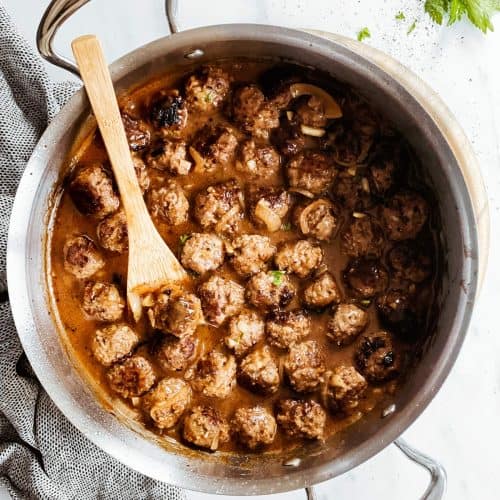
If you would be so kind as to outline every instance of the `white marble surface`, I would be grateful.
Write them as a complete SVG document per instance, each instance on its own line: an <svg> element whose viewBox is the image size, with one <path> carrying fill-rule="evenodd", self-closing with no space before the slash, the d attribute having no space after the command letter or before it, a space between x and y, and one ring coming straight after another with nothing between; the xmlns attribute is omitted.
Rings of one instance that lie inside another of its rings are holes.
<svg viewBox="0 0 500 500"><path fill-rule="evenodd" d="M452 372L439 394L419 419L404 435L408 441L443 463L448 473L447 500L491 500L500 498L497 482L500 442L500 333L496 314L500 301L500 180L500 15L495 20L499 32L484 36L464 23L448 28L433 26L423 14L421 0L259 0L216 0L206 1L182 0L178 18L182 28L229 22L251 22L321 29L354 37L359 29L367 25L373 35L366 42L390 54L411 68L437 91L455 114L472 142L479 159L488 191L492 222L492 238L488 273L464 347ZM109 61L167 32L161 0L97 0L86 7L62 29L57 42L62 51L69 55L69 41L78 34L94 31L102 38ZM427 476L391 446L374 458L351 472L318 486L320 499L350 500L355 499L416 500L425 487ZM21 30L33 44L38 19L49 0L3 0ZM305 498L302 491L265 498L287 500ZM61 70L48 68L55 79L68 78ZM191 500L210 499L209 495L188 493ZM401 10L406 14L406 21L397 22L394 15ZM409 36L405 33L415 18L416 28ZM0 491L0 500L6 495Z"/></svg>

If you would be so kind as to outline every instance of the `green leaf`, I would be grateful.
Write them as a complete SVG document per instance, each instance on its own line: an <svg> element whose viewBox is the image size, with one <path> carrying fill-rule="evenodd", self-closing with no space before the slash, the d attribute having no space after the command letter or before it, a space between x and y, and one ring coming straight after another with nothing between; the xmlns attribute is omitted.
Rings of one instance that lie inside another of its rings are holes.
<svg viewBox="0 0 500 500"><path fill-rule="evenodd" d="M273 285L277 286L281 285L285 273L284 271L274 270L269 272L272 276L273 278Z"/></svg>
<svg viewBox="0 0 500 500"><path fill-rule="evenodd" d="M396 20L405 20L405 14L401 11L397 13L395 17Z"/></svg>
<svg viewBox="0 0 500 500"><path fill-rule="evenodd" d="M442 24L444 16L448 11L450 0L426 0L424 5L424 9L429 15L433 20L435 22L440 25Z"/></svg>
<svg viewBox="0 0 500 500"><path fill-rule="evenodd" d="M371 38L371 34L368 28L366 27L365 27L359 31L357 35L357 40L361 42L362 41L367 38Z"/></svg>
<svg viewBox="0 0 500 500"><path fill-rule="evenodd" d="M186 242L191 236L190 234L184 234L180 236L179 239L181 246L185 244Z"/></svg>
<svg viewBox="0 0 500 500"><path fill-rule="evenodd" d="M410 27L409 27L407 31L407 35L409 35L415 30L417 22L415 19L414 21Z"/></svg>

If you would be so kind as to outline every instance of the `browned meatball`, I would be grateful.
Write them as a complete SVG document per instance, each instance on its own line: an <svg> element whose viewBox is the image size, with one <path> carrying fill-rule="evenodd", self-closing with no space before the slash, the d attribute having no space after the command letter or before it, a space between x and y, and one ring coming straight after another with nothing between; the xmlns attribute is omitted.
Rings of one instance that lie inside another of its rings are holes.
<svg viewBox="0 0 500 500"><path fill-rule="evenodd" d="M373 201L370 193L368 180L365 178L355 174L351 175L351 169L341 171L333 188L333 194L337 202L347 209L361 212L373 206Z"/></svg>
<svg viewBox="0 0 500 500"><path fill-rule="evenodd" d="M120 363L114 364L107 372L107 377L110 387L124 398L137 397L141 396L146 392L154 385L156 378L153 368L149 361L145 358L138 355L134 355Z"/></svg>
<svg viewBox="0 0 500 500"><path fill-rule="evenodd" d="M268 341L275 346L284 349L288 349L294 344L302 340L310 334L311 323L308 315L301 310L286 311L278 310L270 313L267 317L265 328Z"/></svg>
<svg viewBox="0 0 500 500"><path fill-rule="evenodd" d="M243 193L234 179L223 183L213 185L203 190L196 196L195 201L194 213L195 217L201 226L206 230L213 230L218 233L235 233L238 229L239 223L243 216Z"/></svg>
<svg viewBox="0 0 500 500"><path fill-rule="evenodd" d="M104 267L105 263L101 255L93 241L84 235L71 238L66 241L63 249L64 261L64 267L66 271L72 274L79 279L87 279Z"/></svg>
<svg viewBox="0 0 500 500"><path fill-rule="evenodd" d="M129 115L125 113L121 115L129 146L132 151L139 151L149 146L151 137L149 129L145 123L138 119L133 118Z"/></svg>
<svg viewBox="0 0 500 500"><path fill-rule="evenodd" d="M121 254L128 251L128 241L127 220L123 211L120 211L111 215L102 220L97 227L97 235L101 246L107 250L116 253Z"/></svg>
<svg viewBox="0 0 500 500"><path fill-rule="evenodd" d="M218 125L205 125L197 134L192 145L192 147L200 158L201 165L197 165L197 169L203 168L202 171L211 172L218 166L225 166L233 160L238 142L234 134L228 127L222 126Z"/></svg>
<svg viewBox="0 0 500 500"><path fill-rule="evenodd" d="M383 292L388 287L388 273L378 260L372 259L363 259L353 260L344 273L344 278L348 286L360 297L368 299Z"/></svg>
<svg viewBox="0 0 500 500"><path fill-rule="evenodd" d="M198 337L194 336L185 336L179 339L173 336L164 336L159 344L155 345L153 351L155 358L164 370L181 371L186 369L196 356L198 344Z"/></svg>
<svg viewBox="0 0 500 500"><path fill-rule="evenodd" d="M88 281L85 285L84 290L82 307L86 314L96 320L104 322L113 322L122 319L125 306L125 302L116 286L110 283Z"/></svg>
<svg viewBox="0 0 500 500"><path fill-rule="evenodd" d="M275 262L278 268L283 271L296 274L300 278L305 278L320 266L323 258L323 252L320 246L309 240L299 240L294 242L287 242L282 244L275 256Z"/></svg>
<svg viewBox="0 0 500 500"><path fill-rule="evenodd" d="M239 158L235 165L236 169L247 175L249 178L266 179L279 173L280 167L280 157L277 151L272 146L255 144L255 140L251 139L244 142L239 149Z"/></svg>
<svg viewBox="0 0 500 500"><path fill-rule="evenodd" d="M198 326L203 323L203 316L200 299L193 294L184 291L184 293L171 295L167 293L159 294L153 306L148 311L148 315L152 327L164 333L172 335L179 338L190 336L194 334Z"/></svg>
<svg viewBox="0 0 500 500"><path fill-rule="evenodd" d="M382 295L378 297L376 303L377 309L384 323L392 326L399 334L409 335L416 332L420 324L415 305L417 301L411 294L405 291L397 289L390 289Z"/></svg>
<svg viewBox="0 0 500 500"><path fill-rule="evenodd" d="M370 177L370 182L373 193L374 192L380 196L387 194L392 189L395 180L396 170L394 162L386 159L377 161L372 164L369 169Z"/></svg>
<svg viewBox="0 0 500 500"><path fill-rule="evenodd" d="M310 282L310 284L303 290L303 301L305 305L311 308L322 308L334 303L338 303L341 299L341 293L334 277L329 272L325 272Z"/></svg>
<svg viewBox="0 0 500 500"><path fill-rule="evenodd" d="M253 234L246 234L238 237L231 243L232 252L231 262L236 272L243 277L255 274L266 269L267 263L274 255L276 251L276 247L271 242L270 237Z"/></svg>
<svg viewBox="0 0 500 500"><path fill-rule="evenodd" d="M251 187L248 192L250 217L258 225L266 227L268 231L273 232L278 231L282 226L285 218L291 208L292 198L288 192L282 189L273 187Z"/></svg>
<svg viewBox="0 0 500 500"><path fill-rule="evenodd" d="M370 215L366 214L356 213L356 217L353 217L348 224L341 237L341 248L344 253L352 257L360 257L364 256L373 257L380 257L384 249L384 245L385 241L381 227Z"/></svg>
<svg viewBox="0 0 500 500"><path fill-rule="evenodd" d="M218 449L219 445L229 440L229 427L226 421L215 408L208 406L196 406L190 410L184 419L182 435L184 440L198 447L207 449L214 451Z"/></svg>
<svg viewBox="0 0 500 500"><path fill-rule="evenodd" d="M114 187L114 184L110 174L100 163L95 162L78 168L73 176L69 186L69 190L72 200L76 207L82 214L93 216L100 219L116 211L120 205L120 201Z"/></svg>
<svg viewBox="0 0 500 500"><path fill-rule="evenodd" d="M326 414L321 405L313 400L300 400L286 399L280 401L277 406L277 422L288 436L292 437L312 439L322 439L326 420Z"/></svg>
<svg viewBox="0 0 500 500"><path fill-rule="evenodd" d="M153 421L156 427L160 429L168 429L175 426L189 406L191 401L192 393L190 386L182 380L177 378L164 378L158 383L156 387L143 397L143 408L146 413Z"/></svg>
<svg viewBox="0 0 500 500"><path fill-rule="evenodd" d="M234 120L245 132L249 133L258 138L265 139L269 137L270 130L279 126L279 113L276 107L267 101L261 90L255 85L246 85L236 90L233 95L232 104L232 112Z"/></svg>
<svg viewBox="0 0 500 500"><path fill-rule="evenodd" d="M234 356L230 355L226 355L217 350L212 350L197 361L192 374L186 376L191 379L191 384L194 390L208 397L213 397L222 399L228 397L236 384L236 362Z"/></svg>
<svg viewBox="0 0 500 500"><path fill-rule="evenodd" d="M252 450L271 444L274 441L277 429L276 421L274 417L269 411L264 408L259 406L248 408L238 408L234 414L231 423L232 431L235 435L238 441L244 446Z"/></svg>
<svg viewBox="0 0 500 500"><path fill-rule="evenodd" d="M388 258L390 266L394 269L395 273L398 278L416 283L420 283L430 276L432 264L429 254L424 250L414 243L408 243L404 242L395 246L389 253Z"/></svg>
<svg viewBox="0 0 500 500"><path fill-rule="evenodd" d="M335 207L329 200L322 198L297 206L294 212L294 221L296 225L300 230L304 236L314 237L322 241L328 240L335 234L338 223L335 213Z"/></svg>
<svg viewBox="0 0 500 500"><path fill-rule="evenodd" d="M392 240L397 241L415 238L426 222L428 217L429 208L427 203L419 194L411 192L406 192L397 194L389 200L386 206L382 207L382 219L388 238Z"/></svg>
<svg viewBox="0 0 500 500"><path fill-rule="evenodd" d="M226 319L238 313L244 305L244 288L236 282L214 275L205 282L199 288L199 295L201 299L202 306L205 317L208 323L219 327Z"/></svg>
<svg viewBox="0 0 500 500"><path fill-rule="evenodd" d="M368 314L362 309L353 304L344 303L338 305L333 316L328 323L328 329L327 336L338 346L344 346L350 344L367 326L369 319Z"/></svg>
<svg viewBox="0 0 500 500"><path fill-rule="evenodd" d="M336 170L331 159L323 152L311 150L306 150L293 157L286 166L286 172L289 184L293 188L299 189L314 195L319 195L325 192L331 185L336 175Z"/></svg>
<svg viewBox="0 0 500 500"><path fill-rule="evenodd" d="M380 331L364 334L358 342L355 358L357 366L361 373L370 381L374 383L378 383L386 381L398 375L400 363L399 356L394 350L391 335L384 331Z"/></svg>
<svg viewBox="0 0 500 500"><path fill-rule="evenodd" d="M155 99L151 106L150 113L150 119L154 126L162 131L166 135L176 134L186 126L188 118L188 110L184 100L177 90L162 91Z"/></svg>
<svg viewBox="0 0 500 500"><path fill-rule="evenodd" d="M231 317L229 324L229 334L225 339L226 346L233 351L235 355L239 357L245 354L257 343L264 337L264 322L257 313L249 311L241 313L239 315Z"/></svg>
<svg viewBox="0 0 500 500"><path fill-rule="evenodd" d="M294 286L291 282L289 277L283 271L269 271L267 272L260 272L252 277L248 282L246 288L246 296L248 301L257 308L272 309L281 307L282 308L290 303L296 291Z"/></svg>
<svg viewBox="0 0 500 500"><path fill-rule="evenodd" d="M186 99L191 109L204 112L213 110L222 104L229 91L230 79L228 74L221 67L205 66L198 70L188 78L185 87Z"/></svg>
<svg viewBox="0 0 500 500"><path fill-rule="evenodd" d="M318 128L326 127L327 119L325 116L325 111L321 100L314 96L306 96L308 97L301 98L295 107L296 114L299 122L307 126Z"/></svg>
<svg viewBox="0 0 500 500"><path fill-rule="evenodd" d="M274 393L278 390L280 382L279 370L268 346L264 346L251 352L240 362L238 373L238 382L249 390L262 394L270 394Z"/></svg>
<svg viewBox="0 0 500 500"><path fill-rule="evenodd" d="M305 149L306 141L305 137L302 133L298 124L289 122L287 119L282 119L279 128L273 129L270 139L273 145L276 147L280 154L288 158L296 155Z"/></svg>
<svg viewBox="0 0 500 500"><path fill-rule="evenodd" d="M165 140L160 144L159 144L148 153L145 158L145 161L148 167L167 172L173 175L187 175L190 171L193 163L187 159L187 154L186 145L183 141L169 140Z"/></svg>
<svg viewBox="0 0 500 500"><path fill-rule="evenodd" d="M94 356L98 362L105 366L109 366L126 356L137 346L139 339L136 333L128 326L124 324L115 324L97 330L91 342L91 349Z"/></svg>
<svg viewBox="0 0 500 500"><path fill-rule="evenodd" d="M350 366L341 365L336 367L325 375L325 382L322 394L325 406L334 414L340 414L344 416L350 415L355 412L359 405L359 401L365 394L367 387L367 383L365 379L354 367Z"/></svg>
<svg viewBox="0 0 500 500"><path fill-rule="evenodd" d="M139 156L133 155L133 163L136 176L142 193L143 193L149 188L151 180L150 180L145 163Z"/></svg>
<svg viewBox="0 0 500 500"><path fill-rule="evenodd" d="M193 233L184 244L181 253L181 262L184 267L193 271L201 275L209 271L215 270L223 264L225 254L223 242L217 235L205 233Z"/></svg>
<svg viewBox="0 0 500 500"><path fill-rule="evenodd" d="M325 371L325 362L324 355L316 341L311 340L292 345L283 365L290 384L293 389L298 392L310 392L316 390L323 381L323 375Z"/></svg>
<svg viewBox="0 0 500 500"><path fill-rule="evenodd" d="M158 189L153 189L149 192L148 201L149 210L151 211L152 216L157 218L168 224L173 226L183 224L188 220L189 214L189 203L181 187L175 181L169 181L166 186Z"/></svg>

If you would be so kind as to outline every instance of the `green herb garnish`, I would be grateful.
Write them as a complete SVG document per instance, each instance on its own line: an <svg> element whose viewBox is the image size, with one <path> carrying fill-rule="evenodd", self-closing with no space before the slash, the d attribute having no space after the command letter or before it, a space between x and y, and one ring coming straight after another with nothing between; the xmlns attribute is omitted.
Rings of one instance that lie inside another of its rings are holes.
<svg viewBox="0 0 500 500"><path fill-rule="evenodd" d="M365 300L361 300L360 303L364 306L370 306L371 302L371 300L367 299L363 299Z"/></svg>
<svg viewBox="0 0 500 500"><path fill-rule="evenodd" d="M274 270L270 272L273 278L273 285L277 286L281 285L285 273L284 271Z"/></svg>
<svg viewBox="0 0 500 500"><path fill-rule="evenodd" d="M179 239L181 246L185 244L186 242L191 236L190 234L184 234L180 236Z"/></svg>
<svg viewBox="0 0 500 500"><path fill-rule="evenodd" d="M292 226L291 227L291 223L283 223L281 227L282 231L290 231Z"/></svg>
<svg viewBox="0 0 500 500"><path fill-rule="evenodd" d="M405 20L405 16L403 12L401 11L397 13L395 17L396 20Z"/></svg>
<svg viewBox="0 0 500 500"><path fill-rule="evenodd" d="M371 38L371 34L368 28L366 27L365 27L359 31L357 35L357 40L361 42L362 41L367 38Z"/></svg>
<svg viewBox="0 0 500 500"><path fill-rule="evenodd" d="M411 34L414 30L415 30L417 21L415 19L414 21L407 31L407 35Z"/></svg>
<svg viewBox="0 0 500 500"><path fill-rule="evenodd" d="M207 103L213 102L212 101L212 93L210 92L206 92L204 97L204 101Z"/></svg>

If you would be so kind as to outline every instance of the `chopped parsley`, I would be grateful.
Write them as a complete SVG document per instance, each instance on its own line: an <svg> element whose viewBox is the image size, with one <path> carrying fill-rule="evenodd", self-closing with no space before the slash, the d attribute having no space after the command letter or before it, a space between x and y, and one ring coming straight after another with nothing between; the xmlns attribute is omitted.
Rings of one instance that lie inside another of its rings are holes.
<svg viewBox="0 0 500 500"><path fill-rule="evenodd" d="M286 223L282 224L281 229L284 231L290 231L291 229L291 223L287 222L289 223Z"/></svg>
<svg viewBox="0 0 500 500"><path fill-rule="evenodd" d="M407 31L407 35L409 35L415 30L417 21L415 19L414 21L410 27L409 27Z"/></svg>
<svg viewBox="0 0 500 500"><path fill-rule="evenodd" d="M401 11L397 13L395 17L396 20L405 20L405 14Z"/></svg>
<svg viewBox="0 0 500 500"><path fill-rule="evenodd" d="M283 271L277 270L269 271L273 278L273 285L278 286L280 286L282 282L285 272Z"/></svg>
<svg viewBox="0 0 500 500"><path fill-rule="evenodd" d="M179 239L181 245L184 245L186 242L191 236L190 234L184 234L180 236Z"/></svg>
<svg viewBox="0 0 500 500"><path fill-rule="evenodd" d="M371 38L371 34L368 28L366 27L365 27L359 31L357 35L357 40L361 42L362 41L367 38Z"/></svg>
<svg viewBox="0 0 500 500"><path fill-rule="evenodd" d="M212 93L209 91L205 93L204 97L204 101L207 103L213 102L211 101L213 100Z"/></svg>

